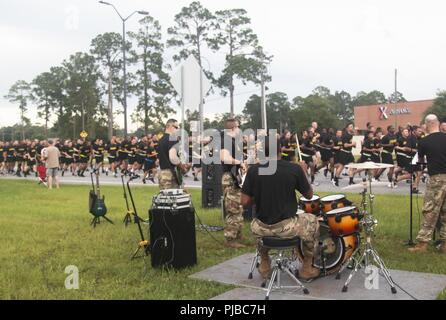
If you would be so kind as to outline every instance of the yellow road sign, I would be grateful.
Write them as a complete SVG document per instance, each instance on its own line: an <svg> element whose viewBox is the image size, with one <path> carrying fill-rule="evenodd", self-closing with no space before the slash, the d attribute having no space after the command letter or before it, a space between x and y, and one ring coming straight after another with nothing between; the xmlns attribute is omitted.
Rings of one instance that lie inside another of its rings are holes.
<svg viewBox="0 0 446 320"><path fill-rule="evenodd" d="M82 131L80 134L80 137L84 139L88 137L88 133L86 131Z"/></svg>

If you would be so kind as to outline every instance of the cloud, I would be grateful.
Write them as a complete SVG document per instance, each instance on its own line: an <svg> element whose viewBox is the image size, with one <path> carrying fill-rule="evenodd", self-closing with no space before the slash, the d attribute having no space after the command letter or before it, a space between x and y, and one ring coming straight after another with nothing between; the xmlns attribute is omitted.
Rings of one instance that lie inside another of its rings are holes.
<svg viewBox="0 0 446 320"><path fill-rule="evenodd" d="M438 88L446 88L444 77L446 70L444 59L446 52L444 17L446 6L445 1L427 0L423 1L345 0L334 1L326 0L299 1L291 0L262 1L254 0L201 0L202 4L212 10L244 7L251 18L253 27L266 51L275 57L269 69L274 81L268 85L271 91L284 91L291 99L297 95L306 96L318 85L324 85L333 90L345 90L355 95L358 91L381 90L387 95L393 91L393 69L398 68L400 75L400 90L409 101L434 97ZM57 64L74 52L88 50L91 39L100 33L108 31L121 32L121 22L112 8L100 5L95 1L44 0L38 1L19 0L0 3L0 36L2 40L1 61L8 61L0 65L0 91L1 97L18 78L30 81L38 74ZM114 1L115 5L126 15L134 10L147 10L160 21L164 31L173 24L173 18L188 1L169 0L158 2L155 6L146 0ZM229 99L216 95L210 97L205 109L208 115L229 111ZM240 113L249 95L244 92L261 91L256 86L236 86L236 111ZM14 107L0 97L0 108L9 110L0 117L0 126L15 121ZM222 54L206 53L213 71L218 73L222 66ZM127 25L127 30L136 30L138 18L132 18ZM129 98L130 109L136 104L135 98Z"/></svg>

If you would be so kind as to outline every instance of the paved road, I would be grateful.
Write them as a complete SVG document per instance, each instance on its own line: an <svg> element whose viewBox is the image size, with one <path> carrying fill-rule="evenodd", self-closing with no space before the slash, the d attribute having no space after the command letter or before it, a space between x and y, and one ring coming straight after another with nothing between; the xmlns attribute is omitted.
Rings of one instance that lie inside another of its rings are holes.
<svg viewBox="0 0 446 320"><path fill-rule="evenodd" d="M343 189L348 186L348 177L344 177L340 182L340 187L333 186L329 179L325 178L321 173L316 176L316 181L319 185L314 187L315 193L322 192L326 192L334 194L341 193L358 193L362 191L362 177L355 177L355 181L359 184L354 189ZM380 183L373 183L372 187L374 194L392 194L409 195L410 188L408 183L402 181L396 189L391 189L387 187L387 183L382 182ZM64 177L61 177L61 184L90 184L91 182L89 173L86 173L86 178L76 177L66 173ZM106 185L120 185L121 181L120 177L116 178L102 174L101 177L101 184ZM188 188L201 188L201 181L193 181L193 177L185 177L185 186ZM23 180L26 179L13 176L2 176L1 174L0 179L6 179ZM144 185L140 179L133 182L133 185L138 186L144 186ZM419 188L423 193L425 190L425 184L421 183ZM154 184L148 181L145 186L157 186L157 184ZM38 180L34 177L28 177L27 180ZM383 181L387 180L386 174L383 174Z"/></svg>

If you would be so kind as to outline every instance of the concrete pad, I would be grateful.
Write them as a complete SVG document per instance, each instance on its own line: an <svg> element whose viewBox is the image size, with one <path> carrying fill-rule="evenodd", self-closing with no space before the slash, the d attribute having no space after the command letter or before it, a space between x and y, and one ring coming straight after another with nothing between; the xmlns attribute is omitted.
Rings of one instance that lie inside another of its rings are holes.
<svg viewBox="0 0 446 320"><path fill-rule="evenodd" d="M400 286L410 294L406 293L397 286L397 294L392 294L389 286L384 278L380 277L378 290L369 290L365 288L365 281L366 275L363 269L359 270L352 280L346 293L341 292L343 285L351 270L347 269L342 274L341 280L336 280L333 275L303 284L310 290L310 295L303 295L302 290L289 290L273 291L271 295L271 299L289 299L291 294L296 299L315 299L358 300L408 300L413 299L411 295L417 299L422 300L432 300L436 299L438 295L446 286L446 275L441 275L413 272L394 270L390 270L391 275L395 283ZM228 292L215 299L222 299L226 298L235 299L264 299L265 290L261 286L262 280L259 274L255 270L251 281L248 277L252 259L254 254L245 254L202 271L191 276L192 278L218 282L253 289L259 292L239 290ZM282 285L293 285L293 283L286 274L282 276Z"/></svg>
<svg viewBox="0 0 446 320"><path fill-rule="evenodd" d="M237 288L232 290L231 290L213 298L210 300L264 300L265 295L265 291L257 289L247 288ZM275 290L271 296L270 295L270 300L320 300L310 296L303 296L299 294L296 294L291 291L286 292L282 291L279 293L277 295Z"/></svg>

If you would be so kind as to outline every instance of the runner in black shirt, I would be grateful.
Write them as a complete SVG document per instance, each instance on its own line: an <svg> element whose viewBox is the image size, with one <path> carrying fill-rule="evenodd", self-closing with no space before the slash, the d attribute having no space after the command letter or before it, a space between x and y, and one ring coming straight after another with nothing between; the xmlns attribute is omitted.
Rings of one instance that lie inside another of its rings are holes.
<svg viewBox="0 0 446 320"><path fill-rule="evenodd" d="M79 161L78 176L81 177L85 177L84 172L85 174L86 169L87 169L91 154L91 145L88 141L84 141L79 147Z"/></svg>
<svg viewBox="0 0 446 320"><path fill-rule="evenodd" d="M4 142L0 141L0 174L4 174L5 164L5 153Z"/></svg>
<svg viewBox="0 0 446 320"><path fill-rule="evenodd" d="M291 161L292 157L291 153L294 151L291 146L291 134L289 131L285 131L282 136L281 140L280 140L282 148L282 159L286 161Z"/></svg>
<svg viewBox="0 0 446 320"><path fill-rule="evenodd" d="M342 130L337 130L336 133L335 137L333 139L333 148L334 162L334 166L335 176L332 182L333 182L334 186L335 186L339 187L339 183L340 175L343 169L342 158L342 152L341 150L343 146L342 137Z"/></svg>
<svg viewBox="0 0 446 320"><path fill-rule="evenodd" d="M394 160L393 158L395 146L397 145L397 137L395 134L395 127L391 125L387 127L387 134L382 138L381 143L382 148L381 155L382 162L383 164L387 164L394 165ZM388 174L387 174L389 182L389 187L392 187L393 176L395 168L393 167L388 170Z"/></svg>
<svg viewBox="0 0 446 320"><path fill-rule="evenodd" d="M412 160L417 152L417 138L415 134L410 130L413 128L406 128L402 130L402 137L398 140L398 144L395 149L397 154L397 159L398 167L395 171L395 176L394 181L392 187L396 189L398 182L411 179L413 172ZM418 189L417 187L420 179L416 179L413 192L418 193Z"/></svg>
<svg viewBox="0 0 446 320"><path fill-rule="evenodd" d="M342 146L340 150L339 159L339 163L338 167L336 171L335 181L335 185L339 185L339 178L341 173L345 166L355 161L352 151L353 147L356 147L356 142L353 141L354 128L353 124L349 124L345 129L341 139L342 141ZM349 185L354 184L354 176L357 171L353 169L349 169Z"/></svg>
<svg viewBox="0 0 446 320"><path fill-rule="evenodd" d="M15 149L14 143L16 144L18 143L16 142L12 143L7 143L5 147L6 151L6 162L8 173L12 174L13 172L14 174L14 170L16 159L16 147Z"/></svg>
<svg viewBox="0 0 446 320"><path fill-rule="evenodd" d="M15 147L16 160L17 164L17 170L16 175L19 177L21 177L21 170L22 172L24 165L25 167L25 154L27 150L26 144L25 144L23 140L22 142L16 144Z"/></svg>
<svg viewBox="0 0 446 320"><path fill-rule="evenodd" d="M144 164L144 175L143 182L144 184L147 178L154 183L155 183L154 177L155 177L157 162L157 155L158 155L156 151L155 144L153 140L149 140L148 145L146 149L146 154Z"/></svg>
<svg viewBox="0 0 446 320"><path fill-rule="evenodd" d="M113 136L110 142L107 144L106 149L108 155L108 159L109 165L111 172L113 172L114 177L117 177L117 167L119 163L118 152L119 147L115 137Z"/></svg>
<svg viewBox="0 0 446 320"><path fill-rule="evenodd" d="M313 157L316 155L316 146L315 148L316 138L311 130L304 130L300 147L302 159L310 170L311 184L316 186L319 184L315 182L315 165Z"/></svg>

